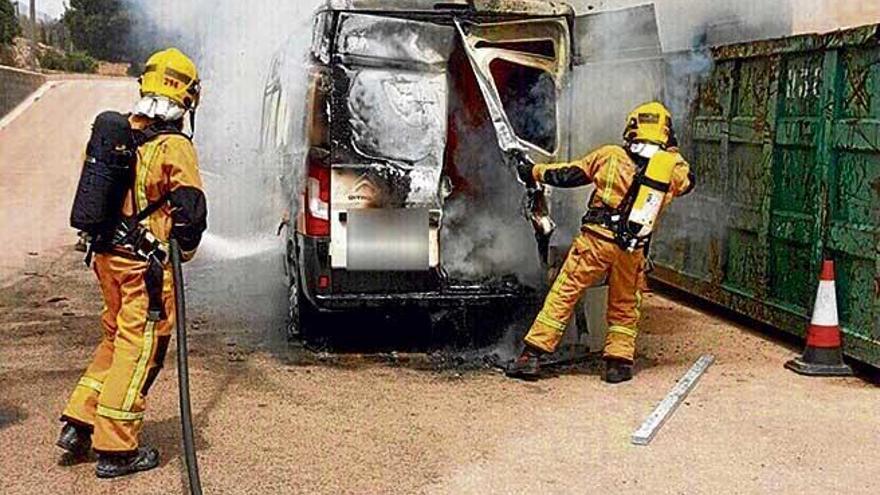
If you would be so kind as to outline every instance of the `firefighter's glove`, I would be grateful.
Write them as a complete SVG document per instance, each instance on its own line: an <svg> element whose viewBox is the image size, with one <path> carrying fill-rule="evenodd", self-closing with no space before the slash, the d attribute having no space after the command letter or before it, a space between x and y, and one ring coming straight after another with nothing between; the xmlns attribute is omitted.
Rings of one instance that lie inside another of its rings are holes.
<svg viewBox="0 0 880 495"><path fill-rule="evenodd" d="M529 156L522 149L514 149L507 152L508 158L510 162L516 169L518 177L529 189L534 189L537 185L533 175L533 171L535 164Z"/></svg>

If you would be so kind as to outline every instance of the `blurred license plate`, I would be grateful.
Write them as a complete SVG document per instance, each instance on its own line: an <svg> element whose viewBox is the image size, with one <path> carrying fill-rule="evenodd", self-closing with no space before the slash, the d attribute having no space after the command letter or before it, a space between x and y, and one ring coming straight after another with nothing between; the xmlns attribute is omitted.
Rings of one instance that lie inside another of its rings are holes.
<svg viewBox="0 0 880 495"><path fill-rule="evenodd" d="M357 271L423 271L429 269L429 210L416 208L410 209L365 209L349 210L347 221L347 269Z"/></svg>

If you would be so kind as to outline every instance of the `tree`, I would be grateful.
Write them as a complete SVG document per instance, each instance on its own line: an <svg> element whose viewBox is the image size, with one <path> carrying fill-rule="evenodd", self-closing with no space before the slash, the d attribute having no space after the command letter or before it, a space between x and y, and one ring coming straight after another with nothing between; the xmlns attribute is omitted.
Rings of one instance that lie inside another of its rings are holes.
<svg viewBox="0 0 880 495"><path fill-rule="evenodd" d="M20 34L20 27L17 19L15 10L10 0L0 0L0 44L9 44L14 38Z"/></svg>
<svg viewBox="0 0 880 495"><path fill-rule="evenodd" d="M130 40L130 36L132 24L131 13L123 1L119 0L71 0L62 20L69 31L74 47L85 52L98 59L115 62L132 62L135 54L134 44Z"/></svg>

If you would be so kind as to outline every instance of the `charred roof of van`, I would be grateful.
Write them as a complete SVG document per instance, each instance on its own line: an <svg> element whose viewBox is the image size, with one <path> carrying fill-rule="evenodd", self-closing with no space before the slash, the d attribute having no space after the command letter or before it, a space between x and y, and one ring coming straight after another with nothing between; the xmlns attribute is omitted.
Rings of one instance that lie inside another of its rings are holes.
<svg viewBox="0 0 880 495"><path fill-rule="evenodd" d="M327 0L324 10L344 11L407 12L421 13L432 12L437 13L461 11L469 11L477 13L547 16L573 15L574 11L570 5L564 2L540 0L447 0L443 1L425 0L398 0L394 2L389 2L381 0Z"/></svg>

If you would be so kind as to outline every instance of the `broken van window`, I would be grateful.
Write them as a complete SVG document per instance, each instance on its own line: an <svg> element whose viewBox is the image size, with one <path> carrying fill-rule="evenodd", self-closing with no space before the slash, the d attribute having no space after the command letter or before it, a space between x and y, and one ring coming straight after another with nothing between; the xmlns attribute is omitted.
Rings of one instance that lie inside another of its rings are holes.
<svg viewBox="0 0 880 495"><path fill-rule="evenodd" d="M482 24L456 20L456 24L493 121L500 147L505 150L527 146L545 158L553 157L558 150L557 101L569 64L569 38L565 19L542 19Z"/></svg>
<svg viewBox="0 0 880 495"><path fill-rule="evenodd" d="M553 40L532 40L528 41L500 41L496 42L484 41L480 41L476 44L476 48L494 48L514 51L536 55L552 59L556 58L556 49Z"/></svg>
<svg viewBox="0 0 880 495"><path fill-rule="evenodd" d="M556 85L552 75L542 70L512 63L502 59L496 59L491 62L490 69L500 99L515 134L520 138L552 154L557 146L557 126Z"/></svg>

